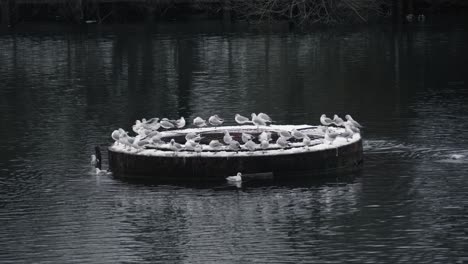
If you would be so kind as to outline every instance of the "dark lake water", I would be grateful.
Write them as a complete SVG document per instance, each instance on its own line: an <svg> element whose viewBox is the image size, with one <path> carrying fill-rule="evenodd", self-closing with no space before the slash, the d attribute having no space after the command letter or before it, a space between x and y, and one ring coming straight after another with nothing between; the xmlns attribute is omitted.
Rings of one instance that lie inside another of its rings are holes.
<svg viewBox="0 0 468 264"><path fill-rule="evenodd" d="M416 24L395 31L391 27L330 29L306 33L279 29L264 31L257 28L227 27L215 21L162 23L148 27L137 25L74 28L49 25L22 26L0 35L0 263L341 263L466 263L468 258L468 28L464 22L436 23L429 20L424 24ZM134 120L146 117L193 118L218 113L232 123L235 112L247 115L252 112L267 112L280 123L317 124L321 114L350 114L364 125L365 164L361 171L348 175L334 175L302 181L245 183L240 190L222 184L136 184L93 174L89 162L94 146L111 144L111 130L121 127L129 129Z"/></svg>

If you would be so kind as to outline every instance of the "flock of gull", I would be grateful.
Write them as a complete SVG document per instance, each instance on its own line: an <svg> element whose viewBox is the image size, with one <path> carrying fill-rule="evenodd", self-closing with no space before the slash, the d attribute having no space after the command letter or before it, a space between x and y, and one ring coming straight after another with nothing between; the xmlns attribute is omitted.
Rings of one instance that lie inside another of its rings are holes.
<svg viewBox="0 0 468 264"><path fill-rule="evenodd" d="M191 132L185 133L185 144L177 143L173 137L168 143L163 140L163 131L184 128L187 124L185 119L182 116L180 119L172 120L165 118L160 119L156 118L137 120L132 127L137 136L129 136L127 132L121 128L112 132L111 137L118 144L122 144L126 147L142 150L147 147L152 148L170 149L176 153L180 151L188 151L200 153L204 150L210 150L215 151L224 150L237 152L241 150L246 150L250 151L261 150L266 151L272 145L276 148L284 149L290 147L292 141L297 142L302 142L304 147L308 147L313 143L309 135L294 128L290 131L284 130L280 130L275 132L265 131L261 132L258 136L243 132L240 137L241 143L233 138L229 131L224 130L224 135L222 141L215 139L211 140L208 144L202 144L201 141L203 137L202 133ZM338 136L344 138L348 141L352 138L355 133L359 133L362 126L349 115L345 116L346 122L336 114L332 120L323 114L320 119L322 126L319 126L319 132L324 136L323 140L331 145ZM237 114L235 116L235 122L241 125L248 124L256 125L258 131L261 126L267 126L274 122L266 113L252 113L250 118ZM200 117L194 118L192 122L194 127L199 128L210 126L215 128L219 127L224 123L224 119L216 115L212 115L206 120ZM272 133L277 133L276 141L273 141ZM335 129L342 126L344 129Z"/></svg>

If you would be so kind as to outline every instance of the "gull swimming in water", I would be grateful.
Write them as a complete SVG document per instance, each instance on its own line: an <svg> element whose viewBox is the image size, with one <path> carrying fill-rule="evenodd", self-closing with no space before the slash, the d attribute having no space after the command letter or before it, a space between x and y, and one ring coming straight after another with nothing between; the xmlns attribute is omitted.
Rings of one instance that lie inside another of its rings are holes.
<svg viewBox="0 0 468 264"><path fill-rule="evenodd" d="M251 114L252 119L252 123L258 127L261 126L266 126L266 124L265 120L264 120L258 116L254 113Z"/></svg>
<svg viewBox="0 0 468 264"><path fill-rule="evenodd" d="M270 123L274 122L272 120L267 114L263 113L259 113L258 116L260 118L266 122Z"/></svg>
<svg viewBox="0 0 468 264"><path fill-rule="evenodd" d="M236 114L235 117L235 121L239 124L252 123L248 118L243 116L239 114Z"/></svg>
<svg viewBox="0 0 468 264"><path fill-rule="evenodd" d="M196 117L193 121L193 125L194 125L200 128L206 126L206 121L200 117Z"/></svg>
<svg viewBox="0 0 468 264"><path fill-rule="evenodd" d="M345 116L346 120L350 123L355 127L360 128L361 128L363 127L348 114L346 115Z"/></svg>
<svg viewBox="0 0 468 264"><path fill-rule="evenodd" d="M240 144L239 142L235 140L231 140L229 144L229 149L236 151L236 152L240 150Z"/></svg>
<svg viewBox="0 0 468 264"><path fill-rule="evenodd" d="M239 171L237 174L238 175L232 176L228 176L226 179L227 181L232 182L238 182L242 181L242 175Z"/></svg>
<svg viewBox="0 0 468 264"><path fill-rule="evenodd" d="M320 118L320 120L321 124L325 126L329 126L329 125L333 124L333 121L324 114L322 114Z"/></svg>
<svg viewBox="0 0 468 264"><path fill-rule="evenodd" d="M300 139L304 138L305 134L301 132L294 128L293 130L292 128L291 134L294 138L299 139Z"/></svg>
<svg viewBox="0 0 468 264"><path fill-rule="evenodd" d="M230 143L233 139L232 137L227 130L225 130L223 140L225 144L230 144Z"/></svg>
<svg viewBox="0 0 468 264"><path fill-rule="evenodd" d="M253 139L253 136L250 134L246 133L242 133L241 138L244 143L248 142L248 141Z"/></svg>
<svg viewBox="0 0 468 264"><path fill-rule="evenodd" d="M169 121L166 117L165 119L161 120L160 125L161 123L161 126L165 129L170 129L175 127L173 123Z"/></svg>
<svg viewBox="0 0 468 264"><path fill-rule="evenodd" d="M212 115L214 116L210 116L210 119L209 117L208 122L212 125L216 127L220 125L225 121L217 115Z"/></svg>
<svg viewBox="0 0 468 264"><path fill-rule="evenodd" d="M339 117L339 116L335 114L333 119L333 123L337 126L343 126L344 121L343 120L343 119Z"/></svg>

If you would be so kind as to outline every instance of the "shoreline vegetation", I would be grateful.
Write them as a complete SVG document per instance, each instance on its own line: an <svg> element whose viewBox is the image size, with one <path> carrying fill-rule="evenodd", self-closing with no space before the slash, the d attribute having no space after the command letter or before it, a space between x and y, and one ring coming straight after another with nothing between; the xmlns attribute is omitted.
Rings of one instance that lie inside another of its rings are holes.
<svg viewBox="0 0 468 264"><path fill-rule="evenodd" d="M379 21L392 21L396 23L411 22L413 17L443 13L458 13L468 11L468 2L461 0L0 0L0 25L11 27L26 21L57 21L66 23L83 24L123 23L138 21L151 21L181 19L197 16L207 18L221 19L225 22L236 20L248 21L253 23L260 22L285 21L292 25L298 26L350 24L350 23L363 24Z"/></svg>

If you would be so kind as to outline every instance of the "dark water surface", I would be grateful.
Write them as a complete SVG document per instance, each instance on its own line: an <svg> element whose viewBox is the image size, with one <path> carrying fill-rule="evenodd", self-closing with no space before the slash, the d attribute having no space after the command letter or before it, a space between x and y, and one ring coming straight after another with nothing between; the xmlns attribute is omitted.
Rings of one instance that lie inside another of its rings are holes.
<svg viewBox="0 0 468 264"><path fill-rule="evenodd" d="M294 33L278 30L264 34L255 29L225 28L217 22L163 23L149 29L140 24L112 28L58 28L47 24L0 34L0 263L342 263L462 263L468 260L468 28L462 21L443 24L429 22L395 31L382 27L374 29L334 29L308 33ZM280 123L317 123L321 114L351 114L364 125L365 163L363 170L351 175L338 175L296 182L275 182L245 183L240 190L223 185L137 184L92 174L89 159L96 144L109 144L112 130L119 127L129 129L134 120L148 117L190 118L218 113L232 122L235 113L247 114L260 111L268 113Z"/></svg>

